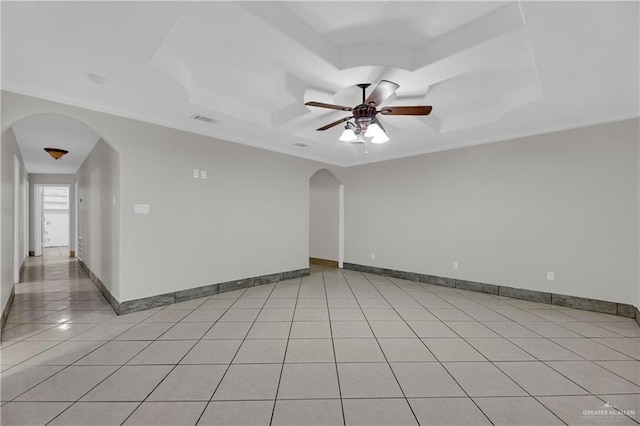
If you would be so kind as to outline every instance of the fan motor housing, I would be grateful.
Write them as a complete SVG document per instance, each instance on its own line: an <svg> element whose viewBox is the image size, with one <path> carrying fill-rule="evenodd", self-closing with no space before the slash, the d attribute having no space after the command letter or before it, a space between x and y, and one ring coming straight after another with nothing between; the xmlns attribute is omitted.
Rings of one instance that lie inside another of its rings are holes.
<svg viewBox="0 0 640 426"><path fill-rule="evenodd" d="M357 125L361 129L366 129L371 122L373 118L377 113L377 109L373 106L369 106L362 104L356 107L352 110L353 116Z"/></svg>

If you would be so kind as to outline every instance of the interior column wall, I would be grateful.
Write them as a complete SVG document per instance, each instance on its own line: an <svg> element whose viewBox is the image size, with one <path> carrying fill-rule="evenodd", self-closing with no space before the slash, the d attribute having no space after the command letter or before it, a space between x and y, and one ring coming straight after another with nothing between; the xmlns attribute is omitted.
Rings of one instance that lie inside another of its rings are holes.
<svg viewBox="0 0 640 426"><path fill-rule="evenodd" d="M25 184L27 175L13 130L9 128L1 133L0 161L0 312L4 310L10 297L14 284L14 240L13 235L14 213L14 198L13 194L14 180L14 155L18 158L20 165L20 172L18 200L19 227L18 231L19 251L21 258L18 263L22 264L26 255L25 236L27 231L24 218L26 217L25 200L28 188Z"/></svg>
<svg viewBox="0 0 640 426"><path fill-rule="evenodd" d="M82 248L77 254L91 271L96 275L115 298L120 300L120 264L119 260L120 220L120 213L118 206L120 197L119 168L119 154L103 140L99 140L81 166L77 173L79 208L78 212L79 220L79 236L82 240Z"/></svg>

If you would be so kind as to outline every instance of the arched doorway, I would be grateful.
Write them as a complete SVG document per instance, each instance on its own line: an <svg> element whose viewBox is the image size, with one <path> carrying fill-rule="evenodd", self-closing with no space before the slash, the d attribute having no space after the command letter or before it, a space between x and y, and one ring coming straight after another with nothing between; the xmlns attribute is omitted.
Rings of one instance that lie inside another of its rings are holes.
<svg viewBox="0 0 640 426"><path fill-rule="evenodd" d="M321 169L311 176L310 181L309 253L310 263L333 267L342 267L343 257L343 244L344 238L343 223L344 219L343 210L343 185L328 169Z"/></svg>
<svg viewBox="0 0 640 426"><path fill-rule="evenodd" d="M2 199L8 198L8 189L13 191L13 208L10 214L0 216L3 227L12 229L13 238L3 243L2 285L0 289L0 309L4 323L12 313L10 324L17 329L23 325L19 310L10 311L14 295L23 303L25 298L34 296L34 292L46 293L47 287L40 290L15 285L24 282L34 282L36 275L45 271L67 274L69 278L77 277L77 269L81 266L88 268L107 288L117 286L119 266L119 224L120 220L119 197L120 179L119 154L95 129L77 118L63 114L46 112L23 117L2 128L2 158L12 156L14 174L11 185L3 172ZM41 254L47 238L52 241L54 232L58 237L51 245L61 255L47 263L47 259L36 258L36 253ZM61 158L51 157L44 148L56 148L69 152ZM64 200L55 194L39 190L47 187L65 190ZM5 254L12 253L12 265L5 265ZM43 228L60 221L58 228ZM36 209L36 200L40 201L40 211ZM11 271L14 279L7 279ZM78 257L81 262L69 258ZM23 272L18 280L18 271ZM49 231L46 238L43 231Z"/></svg>

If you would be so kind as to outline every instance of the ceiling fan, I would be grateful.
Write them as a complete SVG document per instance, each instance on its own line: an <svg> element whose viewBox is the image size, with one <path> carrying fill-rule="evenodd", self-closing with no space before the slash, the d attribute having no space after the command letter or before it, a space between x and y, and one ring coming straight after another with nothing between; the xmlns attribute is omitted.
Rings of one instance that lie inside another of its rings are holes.
<svg viewBox="0 0 640 426"><path fill-rule="evenodd" d="M386 80L381 80L374 90L366 98L366 89L371 85L363 83L356 85L362 89L362 103L354 107L343 106L312 101L304 104L310 106L340 110L353 113L352 115L333 122L317 129L319 131L324 131L346 121L345 129L340 137L340 141L359 143L365 143L364 137L371 137L371 143L385 143L389 140L381 123L377 116L378 114L387 115L414 115L425 116L430 114L432 106L390 106L376 109L398 89L399 84ZM352 118L354 122L348 121Z"/></svg>

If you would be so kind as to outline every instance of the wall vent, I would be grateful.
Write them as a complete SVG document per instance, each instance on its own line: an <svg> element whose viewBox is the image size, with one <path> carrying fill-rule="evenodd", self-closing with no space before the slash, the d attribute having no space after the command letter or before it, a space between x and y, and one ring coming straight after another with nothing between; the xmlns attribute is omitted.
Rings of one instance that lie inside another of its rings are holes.
<svg viewBox="0 0 640 426"><path fill-rule="evenodd" d="M297 146L303 148L308 147L308 145L301 143L295 143L292 145Z"/></svg>
<svg viewBox="0 0 640 426"><path fill-rule="evenodd" d="M193 119L212 124L216 122L217 121L212 118L208 117L198 114L195 114L190 117Z"/></svg>

